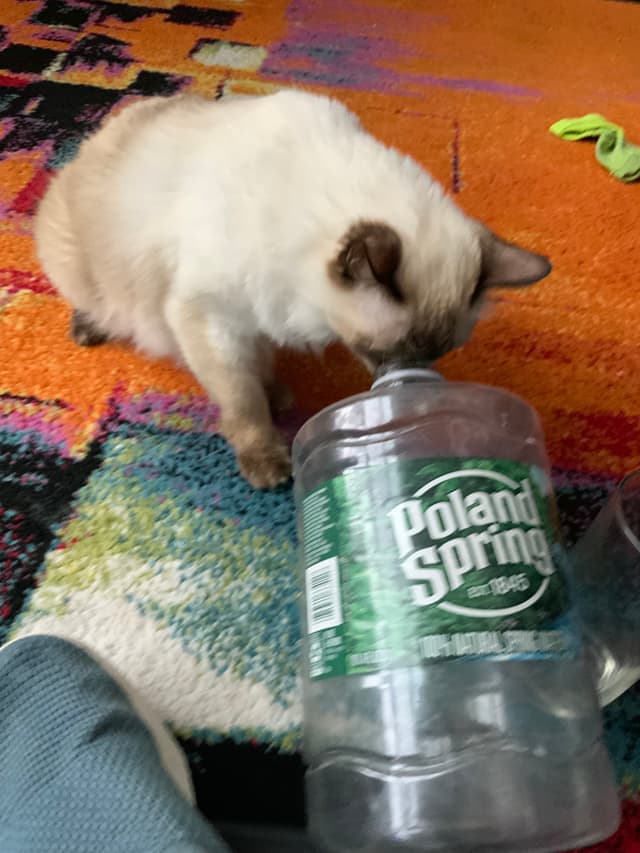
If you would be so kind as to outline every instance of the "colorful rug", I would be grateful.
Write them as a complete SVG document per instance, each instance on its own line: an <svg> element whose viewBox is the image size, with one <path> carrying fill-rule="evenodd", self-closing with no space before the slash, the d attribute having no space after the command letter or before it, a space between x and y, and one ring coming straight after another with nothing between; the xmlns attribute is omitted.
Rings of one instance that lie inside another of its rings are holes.
<svg viewBox="0 0 640 853"><path fill-rule="evenodd" d="M117 345L81 350L68 339L69 309L56 297L32 256L32 211L52 172L73 155L78 143L114 106L131 99L188 90L218 97L295 85L339 95L376 134L422 161L467 210L505 235L551 255L554 275L533 289L505 294L469 345L442 362L447 377L498 384L527 397L543 415L567 537L576 539L619 476L640 463L640 355L637 283L640 186L619 184L595 163L592 146L562 143L546 130L557 118L598 111L625 128L631 141L640 142L640 104L636 61L640 5L602 0L531 0L485 4L467 0L200 0L182 4L169 0L3 0L0 17L0 641L39 630L80 638L111 658L180 731L193 765L201 807L211 817L302 821L295 547L291 493L255 493L237 476L233 456L216 432L216 411L190 376L168 363L151 362ZM636 689L606 712L609 741L625 797L625 825L599 851L640 851L640 692ZM282 426L291 434L305 416L341 396L366 387L365 374L337 347L321 359L284 354L280 370L296 392L297 408Z"/></svg>

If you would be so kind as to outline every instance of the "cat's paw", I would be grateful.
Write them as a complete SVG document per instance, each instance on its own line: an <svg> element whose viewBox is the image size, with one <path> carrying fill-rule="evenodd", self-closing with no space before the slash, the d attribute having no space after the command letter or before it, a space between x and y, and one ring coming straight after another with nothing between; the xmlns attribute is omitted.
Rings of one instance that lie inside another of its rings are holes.
<svg viewBox="0 0 640 853"><path fill-rule="evenodd" d="M96 327L91 319L84 313L76 309L73 313L71 321L70 334L74 341L81 346L90 347L101 345L108 340L108 336Z"/></svg>
<svg viewBox="0 0 640 853"><path fill-rule="evenodd" d="M257 446L239 452L237 457L240 470L242 474L249 483L256 488L263 489L273 488L287 481L291 474L291 463L290 454L286 446L278 442L273 444Z"/></svg>

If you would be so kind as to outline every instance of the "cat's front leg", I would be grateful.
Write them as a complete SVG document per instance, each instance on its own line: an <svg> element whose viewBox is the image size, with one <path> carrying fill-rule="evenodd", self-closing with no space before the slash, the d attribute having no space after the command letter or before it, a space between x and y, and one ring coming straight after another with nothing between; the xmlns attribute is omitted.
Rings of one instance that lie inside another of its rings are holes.
<svg viewBox="0 0 640 853"><path fill-rule="evenodd" d="M291 468L290 455L287 445L273 423L265 383L264 349L249 337L234 345L227 330L219 336L220 345L216 346L216 336L212 329L211 320L206 311L197 303L172 298L167 306L166 317L189 368L221 410L221 432L234 448L241 473L256 488L272 488L289 479Z"/></svg>

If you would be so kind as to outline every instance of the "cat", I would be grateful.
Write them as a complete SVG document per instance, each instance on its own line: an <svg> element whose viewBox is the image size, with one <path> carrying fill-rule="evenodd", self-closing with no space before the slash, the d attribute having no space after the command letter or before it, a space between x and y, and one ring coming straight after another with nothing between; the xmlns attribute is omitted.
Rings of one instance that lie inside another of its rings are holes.
<svg viewBox="0 0 640 853"><path fill-rule="evenodd" d="M432 361L467 339L480 312L487 288L531 284L551 272L548 259L497 237L485 227L462 212L418 163L367 134L354 114L336 100L296 90L282 90L274 94L213 101L191 95L151 98L127 105L81 144L77 155L52 180L38 208L33 232L43 271L73 307L71 334L79 344L94 345L113 339L127 340L152 356L170 356L188 367L221 409L221 431L234 448L242 475L255 487L274 487L290 476L290 452L272 421L270 403L279 394L272 373L274 346L321 348L340 339L372 370L389 358Z"/></svg>

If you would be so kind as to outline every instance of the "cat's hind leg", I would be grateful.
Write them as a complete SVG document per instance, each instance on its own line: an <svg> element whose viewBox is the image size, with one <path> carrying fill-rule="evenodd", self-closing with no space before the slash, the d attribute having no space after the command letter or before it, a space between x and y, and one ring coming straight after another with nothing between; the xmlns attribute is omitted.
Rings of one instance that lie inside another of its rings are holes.
<svg viewBox="0 0 640 853"><path fill-rule="evenodd" d="M278 413L287 412L294 405L294 398L290 388L275 375L275 356L273 344L263 336L256 341L256 358L264 388L265 388L271 411L274 415Z"/></svg>
<svg viewBox="0 0 640 853"><path fill-rule="evenodd" d="M90 313L95 307L97 299L82 247L82 242L76 231L69 203L69 190L68 171L63 170L51 183L37 210L34 226L35 247L43 270L56 289L74 308L70 326L70 335L77 344L84 346L94 346L105 342L108 336L98 328Z"/></svg>

